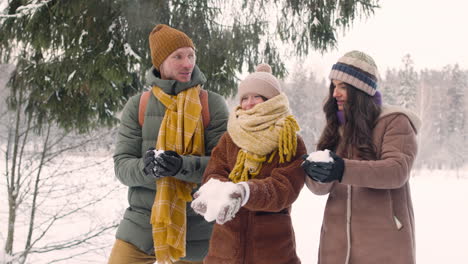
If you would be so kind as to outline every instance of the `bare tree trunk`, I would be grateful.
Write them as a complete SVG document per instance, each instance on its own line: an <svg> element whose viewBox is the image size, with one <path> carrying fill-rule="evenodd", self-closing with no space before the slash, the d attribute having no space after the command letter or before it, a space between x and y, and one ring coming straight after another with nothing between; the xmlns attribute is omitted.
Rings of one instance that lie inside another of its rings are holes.
<svg viewBox="0 0 468 264"><path fill-rule="evenodd" d="M15 227L17 207L17 201L18 195L20 190L18 185L19 181L16 178L16 168L18 156L18 147L20 136L20 128L21 118L23 89L19 88L19 94L17 104L15 123L15 129L13 133L13 148L11 168L10 172L11 174L6 176L7 178L7 188L9 211L8 224L7 237L5 245L5 252L10 255L12 255L13 251L14 236L15 232ZM8 167L8 161L7 164Z"/></svg>
<svg viewBox="0 0 468 264"><path fill-rule="evenodd" d="M35 225L35 221L37 206L37 199L39 192L39 183L41 178L41 174L44 163L47 153L49 141L50 132L51 128L51 124L48 124L45 140L44 139L43 149L41 153L41 158L34 185L34 190L32 196L33 199L31 207L31 212L29 222L29 226L23 256L20 261L25 264L27 257L32 245L31 240L32 242L32 236L34 229Z"/></svg>
<svg viewBox="0 0 468 264"><path fill-rule="evenodd" d="M97 161L82 164L77 168L72 167L68 170L60 168L56 171L50 171L49 164L53 167L58 157L66 160L67 152L78 149L84 145L91 144L100 139L95 134L93 137L81 139L77 142L66 142L71 137L68 131L58 134L53 125L49 123L47 129L41 130L44 134L39 138L35 138L31 124L31 116L25 115L21 112L14 111L14 120L9 121L9 127L17 127L16 131L12 128L10 133L6 154L6 173L9 191L8 198L15 204L10 206L9 225L12 229L8 242L9 246L7 254L13 257L7 264L20 263L25 264L35 254L44 254L53 251L75 250L65 258L55 259L47 263L63 262L81 255L93 254L93 250L103 250L98 247L83 247L99 237L107 234L118 226L115 221L100 224L84 232L71 233L69 238L57 241L50 240L50 233L65 220L71 218L105 200L111 194L117 189L99 189L100 194L90 199L82 199L80 203L71 206L65 201L70 197L79 195L82 190L80 185L76 186L75 192L64 192L53 181L84 169L102 166L102 162ZM54 199L63 199L64 203L51 210L46 209L50 194L57 195ZM40 152L31 150L30 143L42 141ZM29 224L23 229L15 226L15 222L27 220ZM25 241L23 248L15 251L13 245L19 241ZM29 216L19 217L18 212L29 210ZM49 212L45 216L39 213L45 209ZM20 237L18 233L25 234L24 240ZM40 242L45 241L48 243L38 246ZM10 191L13 187L15 192ZM14 160L12 153L16 156ZM52 180L52 184L47 183ZM19 121L20 125L16 126Z"/></svg>
<svg viewBox="0 0 468 264"><path fill-rule="evenodd" d="M34 125L34 114L25 113L27 93L24 87L19 86L18 90L11 90L15 110L6 110L0 117L1 134L6 141L6 149L3 150L4 145L0 144L2 150L5 154L5 173L2 172L1 184L6 186L4 206L0 206L1 213L8 213L8 221L5 227L5 243L4 250L8 259L1 263L7 264L32 262L35 255L44 254L56 251L64 254L57 254L51 253L47 263L70 263L69 260L81 256L94 254L108 247L105 239L101 241L100 237L108 235L117 226L116 219L99 219L89 224L88 230L82 229L72 230L57 240L54 235L55 230L60 229L62 225L69 225L69 219L76 217L84 217L96 209L96 205L105 201L110 195L115 193L119 188L107 188L101 185L94 185L92 179L89 187L87 181L62 185L62 177L74 176L82 170L87 170L91 168L102 168L102 164L109 159L101 160L87 160L82 164L73 158L82 159L83 146L94 144L102 138L95 133L91 135L76 135L69 131L61 129L50 123L37 134ZM90 187L97 189L92 195L80 196L83 192L90 193ZM32 145L37 143L41 145L40 150L35 149ZM84 153L88 158L93 153ZM67 154L78 149L78 153Z"/></svg>

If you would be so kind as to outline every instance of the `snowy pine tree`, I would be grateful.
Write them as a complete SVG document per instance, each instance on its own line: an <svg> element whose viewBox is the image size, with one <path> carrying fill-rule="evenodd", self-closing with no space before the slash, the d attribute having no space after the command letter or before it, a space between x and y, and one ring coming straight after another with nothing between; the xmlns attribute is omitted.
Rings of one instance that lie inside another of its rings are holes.
<svg viewBox="0 0 468 264"><path fill-rule="evenodd" d="M447 102L449 106L447 109L446 117L447 133L447 142L448 146L452 152L451 167L458 168L463 165L466 159L467 149L465 126L466 114L464 110L466 102L465 95L468 89L468 84L467 73L460 70L459 66L457 63L454 67L447 66L445 69L447 84L448 87L447 92Z"/></svg>
<svg viewBox="0 0 468 264"><path fill-rule="evenodd" d="M385 79L380 80L379 86L378 88L381 92L384 104L395 105L397 105L398 98L397 94L399 85L399 77L397 71L394 69L387 69L386 73L385 74Z"/></svg>
<svg viewBox="0 0 468 264"><path fill-rule="evenodd" d="M416 106L416 98L418 78L417 74L414 69L414 63L409 53L402 58L403 65L403 69L398 71L399 83L399 88L397 94L397 104L409 109L415 110Z"/></svg>
<svg viewBox="0 0 468 264"><path fill-rule="evenodd" d="M448 102L450 106L448 109L447 118L447 128L449 136L456 134L461 135L465 127L465 114L463 110L465 105L465 94L468 88L466 76L466 72L461 71L457 63L454 67L450 67L446 68L447 75L448 79L447 81L448 87L447 92Z"/></svg>
<svg viewBox="0 0 468 264"><path fill-rule="evenodd" d="M293 113L296 117L301 129L300 133L306 145L307 149L311 150L315 150L318 141L323 128L325 125L325 116L323 110L323 104L325 99L328 95L329 88L327 83L323 80L319 82L313 72L306 70L302 64L299 64L294 70L287 82L283 86L290 102L290 106Z"/></svg>

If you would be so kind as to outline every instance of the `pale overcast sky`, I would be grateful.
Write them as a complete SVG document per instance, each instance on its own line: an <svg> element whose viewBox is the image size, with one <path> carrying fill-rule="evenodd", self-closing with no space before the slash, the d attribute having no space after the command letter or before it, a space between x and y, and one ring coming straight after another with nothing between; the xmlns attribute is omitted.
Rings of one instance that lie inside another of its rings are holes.
<svg viewBox="0 0 468 264"><path fill-rule="evenodd" d="M468 69L468 1L462 0L383 0L373 16L367 19L361 19L355 22L351 29L345 32L344 36L339 38L338 49L323 55L313 54L303 62L312 67L320 77L327 75L332 64L345 52L356 49L364 51L373 57L381 70L382 75L387 68L397 68L401 66L401 61L404 55L409 53L413 59L416 69L440 69L446 65L458 63L464 69Z"/></svg>

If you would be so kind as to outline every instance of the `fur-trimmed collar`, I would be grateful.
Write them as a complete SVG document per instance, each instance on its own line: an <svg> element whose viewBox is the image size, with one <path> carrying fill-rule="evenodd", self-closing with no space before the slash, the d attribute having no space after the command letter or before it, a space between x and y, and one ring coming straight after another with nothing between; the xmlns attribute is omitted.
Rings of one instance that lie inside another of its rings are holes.
<svg viewBox="0 0 468 264"><path fill-rule="evenodd" d="M403 114L407 116L416 132L416 134L419 130L421 126L421 121L419 117L413 112L409 110L399 106L387 105L383 105L382 107L382 111L378 119L379 120L384 117L389 115L396 114Z"/></svg>

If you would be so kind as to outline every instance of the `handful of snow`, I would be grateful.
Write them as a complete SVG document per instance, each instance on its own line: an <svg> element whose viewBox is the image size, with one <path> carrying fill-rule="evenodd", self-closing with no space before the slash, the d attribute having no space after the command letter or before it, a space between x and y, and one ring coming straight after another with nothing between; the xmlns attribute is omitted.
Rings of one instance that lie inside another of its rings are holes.
<svg viewBox="0 0 468 264"><path fill-rule="evenodd" d="M163 152L164 154L164 150L154 150L154 156L155 158L162 154Z"/></svg>
<svg viewBox="0 0 468 264"><path fill-rule="evenodd" d="M237 190L236 184L229 182L223 182L216 179L211 179L201 187L198 192L199 195L193 202L204 204L206 205L206 211L204 215L205 220L209 222L215 220L220 212L226 205L232 201L229 195Z"/></svg>
<svg viewBox="0 0 468 264"><path fill-rule="evenodd" d="M306 160L308 160L312 162L334 162L334 161L330 154L330 150L326 149L322 151L317 151L310 153Z"/></svg>

